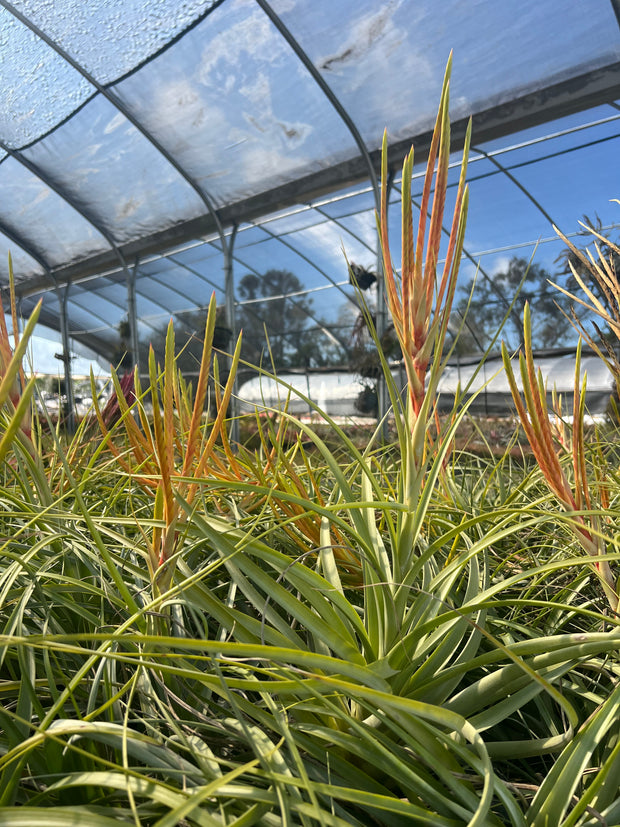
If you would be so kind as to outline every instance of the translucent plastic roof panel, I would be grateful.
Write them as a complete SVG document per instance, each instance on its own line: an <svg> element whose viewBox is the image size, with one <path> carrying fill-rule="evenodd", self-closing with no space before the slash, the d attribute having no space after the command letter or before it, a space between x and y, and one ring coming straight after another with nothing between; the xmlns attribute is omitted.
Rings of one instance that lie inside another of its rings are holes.
<svg viewBox="0 0 620 827"><path fill-rule="evenodd" d="M123 305L110 300L91 290L81 290L76 286L71 290L70 297L70 301L73 306L77 306L88 312L95 326L99 323L113 328L123 315L124 311Z"/></svg>
<svg viewBox="0 0 620 827"><path fill-rule="evenodd" d="M186 249L171 253L175 260L180 262L189 267L197 265L218 269L223 273L224 261L220 244L216 242L209 241L203 244L190 246Z"/></svg>
<svg viewBox="0 0 620 827"><path fill-rule="evenodd" d="M229 0L184 37L182 51L170 49L113 88L123 102L169 150L191 176L212 198L217 206L248 197L355 153L355 144L341 120L326 102L322 92L253 0Z"/></svg>
<svg viewBox="0 0 620 827"><path fill-rule="evenodd" d="M38 262L29 255L12 239L3 234L1 226L0 229L0 265L6 268L8 275L8 256L11 255L14 275L16 282L27 280L28 276L34 275L40 278L45 278L45 271Z"/></svg>
<svg viewBox="0 0 620 827"><path fill-rule="evenodd" d="M368 254L368 247L338 226L331 223L326 223L302 230L296 233L289 239L297 251L312 259L313 263L337 279L348 276L346 258L359 263L360 257L367 258ZM367 228L368 240L372 240L372 224Z"/></svg>
<svg viewBox="0 0 620 827"><path fill-rule="evenodd" d="M106 279L98 279L95 285L87 283L72 286L71 293L73 299L80 290L82 305L92 307L93 312L105 317L109 314L104 309L109 306L109 312L115 315L119 312L124 313L126 306L126 285L122 282L117 282Z"/></svg>
<svg viewBox="0 0 620 827"><path fill-rule="evenodd" d="M598 216L604 226L620 222L620 207L612 201L620 192L620 181L616 161L620 144L620 122L614 121L529 146L496 156L503 166L541 205L556 225L568 235L578 229L577 222L586 215L594 221ZM538 240L555 236L552 225L522 191L487 159L470 164L470 203L467 236L467 242L475 252L530 241L532 248ZM558 247L550 254L542 244L537 253L537 259L551 260L559 251ZM524 136L514 136L516 147Z"/></svg>
<svg viewBox="0 0 620 827"><path fill-rule="evenodd" d="M16 160L8 156L0 165L0 223L20 234L31 250L41 256L50 268L109 249L109 245L94 227L44 182ZM6 258L0 262L0 280L6 281L7 275Z"/></svg>
<svg viewBox="0 0 620 827"><path fill-rule="evenodd" d="M157 313L162 314L168 320L171 315L207 306L209 301L202 301L206 296L204 281L201 285L200 290L191 297L183 292L167 285L158 279L149 278L148 280L142 279L138 282L137 289L138 312L140 316Z"/></svg>
<svg viewBox="0 0 620 827"><path fill-rule="evenodd" d="M137 276L141 277L162 276L167 279L178 267L191 271L196 268L201 271L199 277L207 270L222 275L224 271L224 257L218 240L207 237L192 240L181 246L175 246L163 252L136 260Z"/></svg>
<svg viewBox="0 0 620 827"><path fill-rule="evenodd" d="M305 228L312 227L321 222L320 214L316 212L313 208L309 208L289 211L283 211L283 215L267 216L261 219L261 226L280 237L288 236Z"/></svg>
<svg viewBox="0 0 620 827"><path fill-rule="evenodd" d="M385 127L395 140L432 128L434 117L427 101L439 99L444 65L451 50L455 55L451 97L453 118L463 117L525 93L540 90L552 77L555 83L620 59L618 26L609 0L562 4L561 14L556 0L514 4L487 0L445 0L441 4L398 0L379 3L368 0L343 0L330 4L326 14L317 14L316 0L273 0L272 6L293 33L355 121L365 140L375 148Z"/></svg>
<svg viewBox="0 0 620 827"><path fill-rule="evenodd" d="M93 316L89 310L84 308L79 302L69 301L68 305L71 321L70 328L72 335L83 336L88 333L89 339L94 335L99 339L104 338L109 341L111 341L116 338L114 328L105 323L100 319Z"/></svg>
<svg viewBox="0 0 620 827"><path fill-rule="evenodd" d="M356 303L354 294L348 283L348 277L344 260L339 271L321 272L311 263L300 258L296 252L274 240L254 249L252 257L248 259L241 253L236 258L237 284L241 281L247 272L259 275L270 269L276 269L290 272L297 278L303 287L302 294L312 292L313 301L323 303L330 314L336 305ZM263 257L263 251L266 257L266 263ZM297 298L297 293L292 298Z"/></svg>
<svg viewBox="0 0 620 827"><path fill-rule="evenodd" d="M253 245L247 250L240 248L236 253L236 259L241 263L245 262L253 271L264 272L269 269L281 269L288 270L299 277L300 273L304 274L303 283L308 286L313 286L319 283L324 283L327 274L321 272L319 264L315 262L314 257L309 260L304 258L303 254L296 246L291 244L289 240L285 242L264 233L263 241Z"/></svg>
<svg viewBox="0 0 620 827"><path fill-rule="evenodd" d="M15 0L14 7L55 40L104 85L125 74L165 47L188 27L217 4L216 0L203 0L199 2L180 2L176 0L124 0L117 2L106 0L70 0L60 3L49 0ZM16 36L14 43L17 49L21 49L22 43Z"/></svg>
<svg viewBox="0 0 620 827"><path fill-rule="evenodd" d="M584 146L572 152L513 170L516 177L539 201L553 204L551 216L558 227L566 232L572 229L576 220L586 215L594 219L597 213L606 224L610 217L616 221L620 218L620 207L610 201L620 195L618 186L620 181L612 172L615 168L620 150L620 131L613 140L593 146ZM605 193L606 197L601 199L601 193Z"/></svg>
<svg viewBox="0 0 620 827"><path fill-rule="evenodd" d="M92 214L118 244L148 234L174 220L182 220L200 215L204 208L203 203L169 163L106 99L99 96L91 101L71 119L41 141L24 151L23 155L32 163L49 175L73 198Z"/></svg>
<svg viewBox="0 0 620 827"><path fill-rule="evenodd" d="M200 296L205 294L205 284L201 284L200 292L192 298L177 290L171 289L159 280L151 278L138 283L137 290L138 313L141 317L156 314L163 314L167 321L171 315L207 306L208 302L200 302ZM140 291L141 286L145 292Z"/></svg>
<svg viewBox="0 0 620 827"><path fill-rule="evenodd" d="M369 211L374 215L375 205L375 199L371 188L367 187L363 189L357 185L351 193L347 193L341 197L335 197L332 199L319 201L317 205L324 214L335 219L354 214Z"/></svg>
<svg viewBox="0 0 620 827"><path fill-rule="evenodd" d="M188 301L182 302L179 307L174 308L162 305L160 301L155 301L149 296L138 292L136 297L138 314L141 319L149 323L154 329L161 329L166 327L173 313L184 312L190 309L191 303Z"/></svg>
<svg viewBox="0 0 620 827"><path fill-rule="evenodd" d="M470 193L470 204L465 244L468 250L478 251L493 247L502 247L518 243L523 240L534 241L542 235L552 235L553 230L526 196L510 181L500 176L494 176L472 183Z"/></svg>
<svg viewBox="0 0 620 827"><path fill-rule="evenodd" d="M214 291L218 304L223 304L225 300L222 280L219 272L202 274L196 272L169 258L164 258L140 268L136 281L138 313L141 317L146 310L145 299L156 302L168 321L171 315L207 307Z"/></svg>
<svg viewBox="0 0 620 827"><path fill-rule="evenodd" d="M485 151L493 153L500 161L503 156L508 155L512 165L533 159L546 157L550 153L569 150L575 145L598 142L613 138L620 130L620 111L611 103L604 106L594 107L588 110L587 115L580 113L554 120L552 126L548 123L543 124L515 133L508 139L488 141L483 144ZM475 149L471 154L471 161L477 156Z"/></svg>
<svg viewBox="0 0 620 827"><path fill-rule="evenodd" d="M12 147L20 147L33 141L50 130L84 103L93 92L92 87L66 62L4 8L0 8L0 46L2 54L2 65L1 72L3 81L0 85L0 138Z"/></svg>

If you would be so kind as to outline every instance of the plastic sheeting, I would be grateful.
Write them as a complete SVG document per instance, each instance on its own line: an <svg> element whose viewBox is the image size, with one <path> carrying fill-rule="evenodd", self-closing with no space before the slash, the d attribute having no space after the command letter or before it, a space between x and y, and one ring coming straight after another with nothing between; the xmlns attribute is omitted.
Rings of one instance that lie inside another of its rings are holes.
<svg viewBox="0 0 620 827"><path fill-rule="evenodd" d="M241 413L251 413L256 410L274 411L285 410L298 417L322 412L332 417L361 417L360 398L369 384L354 373L341 371L331 373L283 374L276 380L269 377L258 376L242 384L239 390L240 408ZM477 363L448 365L441 378L438 388L438 403L440 411L451 411L456 393L464 394L470 413L481 415L508 415L514 413L511 393L501 360L491 359L481 366ZM587 372L586 409L591 416L602 416L608 409L610 398L615 389L614 377L600 357L584 355L581 362L581 380ZM537 356L535 362L542 375L549 394L554 390L563 397L565 412L571 413L575 371L574 354L559 357ZM395 369L392 374L396 382L403 388L405 382L404 369ZM517 385L522 387L516 365Z"/></svg>
<svg viewBox="0 0 620 827"><path fill-rule="evenodd" d="M438 391L440 395L440 409L450 409L459 387L471 400L469 409L472 413L486 415L503 415L514 410L510 388L500 359L490 359L478 369L478 364L449 365L441 378ZM592 416L604 415L608 409L611 396L615 389L614 377L603 360L594 355L583 355L581 359L580 382L586 374L586 408ZM553 390L562 397L564 413L571 414L575 376L575 358L573 354L560 356L535 356L535 367L541 372L548 394L548 404L551 411L551 394ZM523 389L518 364L514 363L514 371L518 388Z"/></svg>

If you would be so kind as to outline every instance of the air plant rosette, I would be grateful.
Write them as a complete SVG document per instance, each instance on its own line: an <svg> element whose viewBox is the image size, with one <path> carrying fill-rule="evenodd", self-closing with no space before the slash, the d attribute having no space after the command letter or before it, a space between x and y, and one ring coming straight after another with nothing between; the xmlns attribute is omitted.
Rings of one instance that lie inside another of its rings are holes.
<svg viewBox="0 0 620 827"><path fill-rule="evenodd" d="M502 343L502 358L516 409L531 448L548 487L571 518L571 527L581 545L592 559L593 564L612 612L616 615L619 605L617 585L609 563L606 559L597 559L605 556L605 545L599 519L592 510L592 497L586 471L584 425L586 377L580 381L581 339L577 347L573 397L572 430L569 439L565 429L561 430L563 443L556 438L556 429L551 420L547 402L547 394L541 372L535 369L532 347L530 307L526 302L524 310L524 353L519 353L519 361L523 398L519 390L507 348ZM560 450L570 448L574 484L570 483L560 460ZM603 486L600 497L604 501L608 498ZM556 410L555 415L561 418L562 411Z"/></svg>
<svg viewBox="0 0 620 827"><path fill-rule="evenodd" d="M413 147L403 162L402 175L402 249L400 278L396 271L390 254L387 211L388 173L387 131L382 140L381 211L378 220L385 279L387 303L403 356L407 377L407 424L411 432L414 464L419 469L423 460L427 423L434 415L435 395L444 364L442 360L455 291L464 239L468 202L468 188L465 182L471 133L471 121L466 131L460 175L443 268L438 272L440 250L444 221L450 151L449 86L451 63L449 59L438 112L429 152L420 207L418 228L414 239L411 187L414 159Z"/></svg>
<svg viewBox="0 0 620 827"><path fill-rule="evenodd" d="M214 361L216 415L206 432L203 423L211 365L212 346L217 309L215 295L211 298L205 326L203 350L197 386L193 399L175 363L175 346L174 327L171 319L167 332L164 369L160 371L152 346L149 353L149 385L143 392L137 370L119 379L113 370L114 402L101 412L95 401L95 410L101 432L120 466L153 497L155 522L150 540L145 538L147 546L146 558L155 595L166 592L172 580L176 563L177 542L180 530L209 466L214 474L234 475L237 465L226 435L224 425L240 354L241 336L237 342L228 379L222 392L219 387L219 374ZM117 423L124 430L129 450L116 445L110 422ZM214 447L218 438L222 441L229 465L225 466L214 454ZM147 398L153 415L149 418L144 408Z"/></svg>

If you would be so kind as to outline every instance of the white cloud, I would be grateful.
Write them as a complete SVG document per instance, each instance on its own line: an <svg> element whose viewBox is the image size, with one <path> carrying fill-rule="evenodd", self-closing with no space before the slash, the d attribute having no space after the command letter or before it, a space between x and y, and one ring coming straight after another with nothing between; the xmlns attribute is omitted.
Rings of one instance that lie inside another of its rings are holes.
<svg viewBox="0 0 620 827"><path fill-rule="evenodd" d="M200 68L196 79L206 86L211 86L216 82L221 90L220 81L229 74L239 78L250 74L245 67L249 57L252 61L256 52L256 42L261 44L260 61L276 62L288 47L264 13L256 6L248 10L247 3L233 0L227 7L229 11L238 13L238 20L227 28L225 32L208 40L202 52Z"/></svg>

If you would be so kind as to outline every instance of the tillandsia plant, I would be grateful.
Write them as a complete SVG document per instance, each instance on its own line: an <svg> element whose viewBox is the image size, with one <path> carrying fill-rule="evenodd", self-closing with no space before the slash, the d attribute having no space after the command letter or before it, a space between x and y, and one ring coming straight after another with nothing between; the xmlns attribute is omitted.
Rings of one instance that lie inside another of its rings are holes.
<svg viewBox="0 0 620 827"><path fill-rule="evenodd" d="M171 319L166 336L164 371L160 373L152 347L149 353L149 387L143 392L136 367L131 388L126 377L120 378L112 371L117 410L115 416L123 426L129 448L128 452L116 445L109 427L109 419L94 402L100 428L120 466L154 497L154 524L152 539L147 540L147 562L154 590L158 593L166 592L174 573L176 542L187 511L179 506L182 498L186 509L191 506L207 468L211 463L214 471L230 477L230 471L216 458L213 450L217 440L221 438L231 469L238 466L228 442L224 425L240 355L241 336L237 342L229 375L223 391L219 391L219 377L215 363L215 391L216 415L207 433L203 426L211 363L212 345L216 316L216 298L212 295L205 325L203 350L197 386L194 397L176 367L174 328ZM152 411L152 420L146 415L144 403L148 397ZM134 410L138 413L140 425L133 417Z"/></svg>
<svg viewBox="0 0 620 827"><path fill-rule="evenodd" d="M524 398L521 397L507 348L502 343L502 358L513 398L521 424L547 484L571 518L571 525L576 536L582 546L593 559L593 565L599 577L612 612L618 612L619 600L616 582L608 560L596 559L605 555L605 546L598 518L594 516L584 516L582 512L592 510L592 498L586 470L584 435L585 394L586 380L580 381L581 349L581 339L577 349L572 413L573 419L571 443L573 486L569 481L560 461L561 445L554 438L554 426L551 421L547 401L547 393L540 371L536 372L532 351L530 304L526 304L524 310L524 353L519 354L520 372Z"/></svg>
<svg viewBox="0 0 620 827"><path fill-rule="evenodd" d="M421 464L427 424L432 415L436 390L443 367L442 359L456 286L464 238L468 204L468 188L465 182L471 131L470 121L465 137L461 169L449 238L442 271L438 273L439 254L442 237L450 152L449 85L451 57L447 68L436 122L429 151L420 209L418 228L414 238L411 192L414 152L413 147L404 161L402 172L402 250L400 280L395 272L389 246L387 207L388 167L387 131L383 137L381 207L379 229L385 277L387 302L404 359L408 382L408 402L407 421L413 437L413 459L417 466ZM430 223L426 217L430 208Z"/></svg>
<svg viewBox="0 0 620 827"><path fill-rule="evenodd" d="M381 205L377 222L383 258L387 303L402 352L407 376L406 402L403 410L400 393L394 391L386 361L382 361L394 412L402 465L399 496L404 510L398 517L390 577L400 586L401 599L406 600L403 591L411 585L411 567L432 487L440 472L453 434L464 411L451 419L445 432L432 441L430 431L436 421L436 390L447 359L444 349L456 286L464 238L468 204L466 177L471 130L471 121L466 131L459 179L443 267L438 267L444 221L450 152L449 92L452 55L445 72L439 107L429 150L417 229L414 234L411 189L414 155L413 148L404 160L402 171L402 251L400 276L395 269L389 245L387 206L388 172L387 132L383 137Z"/></svg>
<svg viewBox="0 0 620 827"><path fill-rule="evenodd" d="M121 406L119 400L119 395L116 389L114 389L101 413L101 418L106 428L109 428L121 419ZM135 391L134 372L126 371L117 383L121 394L127 405L131 407L136 401Z"/></svg>
<svg viewBox="0 0 620 827"><path fill-rule="evenodd" d="M620 248L594 228L579 222L592 235L595 241L596 257L588 248L585 252L576 247L558 228L554 228L556 232L565 243L571 255L568 260L569 267L575 280L584 294L573 293L557 284L553 284L558 290L607 324L614 337L620 342L620 275L617 271L617 263L620 258ZM594 336L580 319L573 307L571 321L578 331L600 358L604 360L620 383L620 361L617 354L596 323ZM587 282L584 273L588 274L598 289L598 294ZM610 251L608 257L602 252L603 247Z"/></svg>

